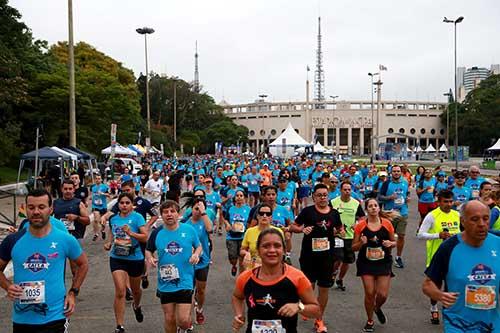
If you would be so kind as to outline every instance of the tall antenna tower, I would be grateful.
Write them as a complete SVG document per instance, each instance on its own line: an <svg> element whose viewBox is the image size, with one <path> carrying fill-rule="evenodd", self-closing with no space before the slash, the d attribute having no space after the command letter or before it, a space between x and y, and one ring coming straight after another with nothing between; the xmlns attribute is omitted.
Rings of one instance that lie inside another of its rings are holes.
<svg viewBox="0 0 500 333"><path fill-rule="evenodd" d="M197 93L199 93L200 89L199 80L198 61L197 42L196 40L195 45L195 63L194 82L194 91Z"/></svg>
<svg viewBox="0 0 500 333"><path fill-rule="evenodd" d="M316 64L315 76L314 89L314 96L315 94L314 100L318 102L324 102L325 100L324 72L322 60L322 46L321 23L321 18L319 15L318 20L318 34L317 39ZM318 104L315 108L325 108L324 104Z"/></svg>

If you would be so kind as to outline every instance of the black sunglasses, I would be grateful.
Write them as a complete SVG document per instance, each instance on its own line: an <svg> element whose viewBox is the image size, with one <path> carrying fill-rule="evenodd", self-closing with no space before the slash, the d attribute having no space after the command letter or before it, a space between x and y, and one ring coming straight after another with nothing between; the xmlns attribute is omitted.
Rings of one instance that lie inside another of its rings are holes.
<svg viewBox="0 0 500 333"><path fill-rule="evenodd" d="M272 216L272 212L266 212L260 211L258 212L259 216L265 216L270 217Z"/></svg>

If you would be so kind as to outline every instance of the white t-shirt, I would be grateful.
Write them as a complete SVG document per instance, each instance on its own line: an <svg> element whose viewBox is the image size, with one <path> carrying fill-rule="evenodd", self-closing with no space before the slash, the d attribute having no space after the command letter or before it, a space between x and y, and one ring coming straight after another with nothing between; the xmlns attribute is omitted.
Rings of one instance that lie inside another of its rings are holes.
<svg viewBox="0 0 500 333"><path fill-rule="evenodd" d="M144 187L146 191L146 199L147 199L153 204L160 203L163 184L163 180L159 179L156 181L152 178L147 181L147 182Z"/></svg>

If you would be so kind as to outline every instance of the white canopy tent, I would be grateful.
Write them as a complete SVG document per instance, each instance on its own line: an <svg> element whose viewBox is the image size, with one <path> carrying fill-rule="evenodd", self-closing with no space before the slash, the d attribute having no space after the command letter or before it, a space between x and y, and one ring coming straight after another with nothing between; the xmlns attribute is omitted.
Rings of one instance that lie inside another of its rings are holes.
<svg viewBox="0 0 500 333"><path fill-rule="evenodd" d="M317 142L314 146L314 152L317 152L321 153L325 151L327 149L319 142Z"/></svg>
<svg viewBox="0 0 500 333"><path fill-rule="evenodd" d="M443 143L439 149L439 152L447 152L448 150L448 149L444 143Z"/></svg>
<svg viewBox="0 0 500 333"><path fill-rule="evenodd" d="M436 149L432 146L434 145L430 144L429 145L425 150L426 153L431 153L436 152Z"/></svg>
<svg viewBox="0 0 500 333"><path fill-rule="evenodd" d="M269 147L269 151L273 156L288 157L293 156L295 149L301 147L308 147L313 146L298 134L290 123L289 123L285 131L272 142L270 143Z"/></svg>
<svg viewBox="0 0 500 333"><path fill-rule="evenodd" d="M415 153L416 151L418 153L423 151L421 147L419 146L418 145L415 149Z"/></svg>
<svg viewBox="0 0 500 333"><path fill-rule="evenodd" d="M486 150L492 151L496 150L500 151L500 139L498 139L496 143L491 147Z"/></svg>
<svg viewBox="0 0 500 333"><path fill-rule="evenodd" d="M120 155L124 155L137 156L137 152L133 151L133 150L120 145L121 144L116 144L115 149L115 154ZM110 155L111 153L111 146L109 146L101 151L102 154L106 155Z"/></svg>

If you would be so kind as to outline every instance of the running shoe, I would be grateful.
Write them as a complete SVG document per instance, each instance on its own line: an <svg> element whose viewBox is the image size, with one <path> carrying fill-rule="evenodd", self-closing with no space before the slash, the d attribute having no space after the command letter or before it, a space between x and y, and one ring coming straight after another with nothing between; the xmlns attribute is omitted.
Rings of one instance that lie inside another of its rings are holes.
<svg viewBox="0 0 500 333"><path fill-rule="evenodd" d="M320 320L316 319L314 325L314 327L316 331L316 333L326 333L328 332L327 328L324 323L323 320Z"/></svg>
<svg viewBox="0 0 500 333"><path fill-rule="evenodd" d="M434 325L438 325L440 324L439 311L431 311L431 323Z"/></svg>
<svg viewBox="0 0 500 333"><path fill-rule="evenodd" d="M404 263L401 257L396 257L395 261L394 266L398 268L404 268Z"/></svg>
<svg viewBox="0 0 500 333"><path fill-rule="evenodd" d="M117 326L114 332L117 333L124 333L125 331L124 327L120 325L117 325Z"/></svg>
<svg viewBox="0 0 500 333"><path fill-rule="evenodd" d="M149 281L147 276L145 275L146 276L142 276L141 281L142 290L143 289L147 289L149 286Z"/></svg>
<svg viewBox="0 0 500 333"><path fill-rule="evenodd" d="M363 332L374 332L374 322L373 320L371 321L367 321L363 329Z"/></svg>
<svg viewBox="0 0 500 333"><path fill-rule="evenodd" d="M133 299L133 297L132 292L130 288L126 288L126 295L125 297L127 301L132 301Z"/></svg>
<svg viewBox="0 0 500 333"><path fill-rule="evenodd" d="M104 230L102 231L101 232L101 237L104 241L106 237L106 232Z"/></svg>
<svg viewBox="0 0 500 333"><path fill-rule="evenodd" d="M98 239L98 235L96 234L95 233L92 239L93 242L94 240L94 242Z"/></svg>
<svg viewBox="0 0 500 333"><path fill-rule="evenodd" d="M377 309L374 310L376 311L374 311L380 324L385 324L387 321L387 319L381 308Z"/></svg>
<svg viewBox="0 0 500 333"><path fill-rule="evenodd" d="M343 280L336 280L336 289L342 291L346 291L346 287L343 284Z"/></svg>
<svg viewBox="0 0 500 333"><path fill-rule="evenodd" d="M237 268L236 266L232 266L231 270L231 274L234 278L236 276L237 272Z"/></svg>
<svg viewBox="0 0 500 333"><path fill-rule="evenodd" d="M136 320L140 323L143 322L144 318L144 315L143 315L141 306L135 308L134 303L132 303L132 307L135 315Z"/></svg>
<svg viewBox="0 0 500 333"><path fill-rule="evenodd" d="M197 307L195 307L195 323L198 325L203 325L205 322L205 318L203 312L203 310L199 311Z"/></svg>

